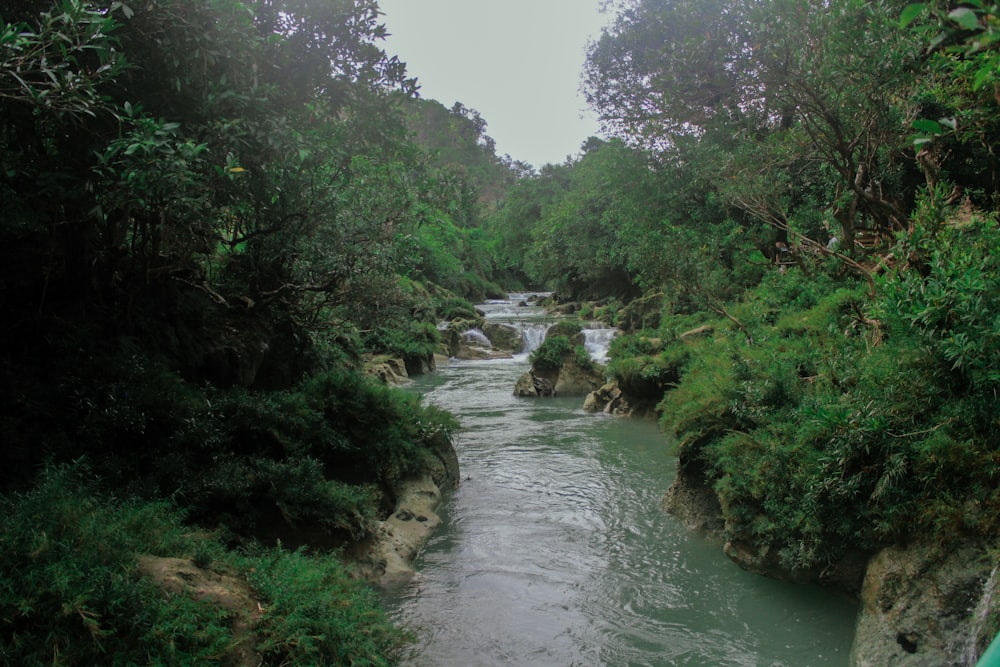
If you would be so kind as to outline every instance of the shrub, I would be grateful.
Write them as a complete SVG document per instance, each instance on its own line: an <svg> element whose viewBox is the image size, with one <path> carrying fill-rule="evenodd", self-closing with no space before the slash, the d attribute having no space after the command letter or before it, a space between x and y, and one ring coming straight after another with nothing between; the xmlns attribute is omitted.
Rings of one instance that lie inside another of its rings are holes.
<svg viewBox="0 0 1000 667"><path fill-rule="evenodd" d="M405 637L391 625L380 610L374 592L351 578L334 556L311 557L300 551L290 553L272 550L251 558L247 564L250 582L263 599L264 614L261 623L259 649L268 665L352 665L379 666L397 664Z"/></svg>
<svg viewBox="0 0 1000 667"><path fill-rule="evenodd" d="M547 335L543 342L530 356L532 367L539 372L554 372L559 370L568 356L574 353L574 349L567 337L563 335Z"/></svg>
<svg viewBox="0 0 1000 667"><path fill-rule="evenodd" d="M390 665L396 662L406 636L389 625L371 592L348 575L335 556L309 556L270 548L247 556L226 551L216 540L183 526L181 513L168 503L114 500L101 497L86 466L79 464L48 469L34 490L0 497L0 613L0 663L14 665L183 665L223 663L233 644L230 611L183 594L167 595L138 573L138 556L144 554L191 559L197 564L231 574L245 572L265 611L259 628L253 628L265 664Z"/></svg>
<svg viewBox="0 0 1000 667"><path fill-rule="evenodd" d="M10 665L77 664L156 664L174 665L216 662L225 652L231 639L225 611L184 596L165 596L137 574L137 555L141 553L184 555L196 538L184 535L178 512L165 503L108 502L99 500L83 466L51 468L32 491L0 498L0 560L4 577L0 593L0 659Z"/></svg>

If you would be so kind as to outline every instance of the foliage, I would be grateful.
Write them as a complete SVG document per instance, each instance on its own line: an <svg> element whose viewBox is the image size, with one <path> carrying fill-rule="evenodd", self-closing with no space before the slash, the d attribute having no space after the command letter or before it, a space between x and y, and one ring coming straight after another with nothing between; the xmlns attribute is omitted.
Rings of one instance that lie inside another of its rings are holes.
<svg viewBox="0 0 1000 667"><path fill-rule="evenodd" d="M943 225L939 230L923 228L908 239L904 250L924 267L922 272L907 272L887 282L880 308L880 315L908 334L917 336L940 366L939 377L957 388L967 388L971 394L990 395L1000 387L1000 322L996 315L1000 310L1000 285L998 279L997 255L1000 250L1000 233L995 220L975 217L968 221Z"/></svg>
<svg viewBox="0 0 1000 667"><path fill-rule="evenodd" d="M252 560L248 575L249 581L266 602L261 623L259 649L268 665L294 664L353 665L383 666L397 664L404 638L388 622L378 608L374 593L350 577L334 557L313 558L300 551L289 553L277 551L261 554Z"/></svg>
<svg viewBox="0 0 1000 667"><path fill-rule="evenodd" d="M152 655L168 664L215 660L225 652L230 638L225 611L183 596L165 596L137 576L136 556L141 553L182 553L188 546L177 512L164 503L104 503L93 496L84 467L52 469L37 488L26 494L3 496L2 528L4 585L0 589L0 616L4 629L0 653L6 663L27 665L99 663L112 659L114 664L146 663Z"/></svg>
<svg viewBox="0 0 1000 667"><path fill-rule="evenodd" d="M531 353L530 358L533 368L541 372L554 372L559 370L568 356L574 353L574 348L567 336L563 335L548 335L539 347Z"/></svg>
<svg viewBox="0 0 1000 667"><path fill-rule="evenodd" d="M612 343L611 358L607 369L609 377L616 381L626 394L632 397L649 397L659 400L667 390L675 386L680 380L683 370L689 361L690 350L683 344L672 345L662 350L659 342L634 336L616 338ZM626 339L619 343L618 339Z"/></svg>
<svg viewBox="0 0 1000 667"><path fill-rule="evenodd" d="M95 116L97 112L106 110L110 107L100 91L120 73L124 64L114 34L119 25L118 17L130 18L132 11L119 3L109 12L102 12L88 4L74 0L66 0L50 11L38 13L36 25L31 25L27 16L23 22L3 24L0 28L0 98L54 112L75 115ZM7 19L21 19L15 14Z"/></svg>
<svg viewBox="0 0 1000 667"><path fill-rule="evenodd" d="M368 591L352 580L334 557L268 550L249 557L228 551L206 534L193 533L184 523L182 514L166 502L119 501L102 496L84 464L49 469L33 491L0 497L3 508L0 525L4 579L0 592L1 655L5 663L22 665L129 664L181 665L220 662L232 648L231 610L187 595L167 595L139 574L137 558L142 554L186 558L228 574L247 572L266 613L259 628L251 628L267 664L278 665L288 654L338 656L340 660L323 663L393 664L402 636L388 625Z"/></svg>

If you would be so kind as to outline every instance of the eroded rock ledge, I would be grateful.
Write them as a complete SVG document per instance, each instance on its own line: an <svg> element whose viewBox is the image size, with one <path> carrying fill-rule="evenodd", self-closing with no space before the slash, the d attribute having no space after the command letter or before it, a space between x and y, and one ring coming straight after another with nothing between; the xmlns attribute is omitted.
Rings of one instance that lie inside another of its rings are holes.
<svg viewBox="0 0 1000 667"><path fill-rule="evenodd" d="M354 568L359 575L378 586L389 587L407 583L416 574L411 564L432 533L441 523L436 511L441 501L441 490L429 474L405 481L400 486L398 499L393 513L380 523L373 538L366 543L352 559Z"/></svg>
<svg viewBox="0 0 1000 667"><path fill-rule="evenodd" d="M906 545L889 546L872 555L858 552L822 570L791 571L779 565L776 557L745 542L728 539L720 502L697 465L681 460L676 479L664 497L664 508L679 518L689 528L718 539L726 554L744 569L777 579L825 584L859 597L860 607L850 665L854 667L972 667L992 640L994 629L989 621L1000 615L1000 565L989 556L996 553L988 545L977 542L944 545L918 540Z"/></svg>
<svg viewBox="0 0 1000 667"><path fill-rule="evenodd" d="M395 505L392 513L378 525L372 537L345 554L350 565L357 575L378 586L389 587L406 583L416 574L411 564L433 532L441 523L436 511L442 501L442 491L456 487L459 479L459 471L457 454L451 442L442 438L433 451L434 461L421 474L404 480L395 487Z"/></svg>

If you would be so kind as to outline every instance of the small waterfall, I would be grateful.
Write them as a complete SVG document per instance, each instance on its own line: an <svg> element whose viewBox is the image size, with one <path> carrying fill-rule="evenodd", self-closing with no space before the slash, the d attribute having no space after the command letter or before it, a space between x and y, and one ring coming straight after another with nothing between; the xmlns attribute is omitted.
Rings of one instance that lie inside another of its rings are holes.
<svg viewBox="0 0 1000 667"><path fill-rule="evenodd" d="M620 331L615 328L589 328L583 330L585 341L584 347L590 355L593 360L599 363L606 363L608 359L608 352L612 340Z"/></svg>
<svg viewBox="0 0 1000 667"><path fill-rule="evenodd" d="M475 329L470 329L465 331L460 335L467 341L483 347L490 348L492 347L492 343L482 330L477 328Z"/></svg>
<svg viewBox="0 0 1000 667"><path fill-rule="evenodd" d="M545 322L532 322L520 322L513 325L521 329L524 342L524 347L522 351L522 355L528 355L539 347L544 340L546 332L553 324Z"/></svg>
<svg viewBox="0 0 1000 667"><path fill-rule="evenodd" d="M980 657L978 648L981 636L986 629L998 583L997 579L1000 566L993 569L983 587L983 593L972 613L970 620L970 629L964 640L959 647L960 655L957 664L967 667L972 667L976 665Z"/></svg>

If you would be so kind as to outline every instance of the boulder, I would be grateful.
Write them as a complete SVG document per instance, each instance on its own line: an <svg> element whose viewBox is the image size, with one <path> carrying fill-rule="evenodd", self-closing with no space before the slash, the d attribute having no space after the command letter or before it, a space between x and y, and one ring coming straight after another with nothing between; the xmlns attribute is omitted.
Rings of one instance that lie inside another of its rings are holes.
<svg viewBox="0 0 1000 667"><path fill-rule="evenodd" d="M436 360L433 354L425 355L411 355L407 356L403 359L406 371L409 376L429 374L436 370Z"/></svg>
<svg viewBox="0 0 1000 667"><path fill-rule="evenodd" d="M518 397L538 397L551 396L555 395L555 388L553 382L549 379L540 375L536 375L533 371L529 371L521 376L515 384L514 395Z"/></svg>
<svg viewBox="0 0 1000 667"><path fill-rule="evenodd" d="M679 463L676 477L663 498L664 510L680 519L688 529L716 538L721 539L724 528L722 509L718 497L711 486L706 483L704 472L698 464L691 462L686 465Z"/></svg>
<svg viewBox="0 0 1000 667"><path fill-rule="evenodd" d="M662 292L653 293L632 301L620 312L618 320L618 327L628 334L645 329L656 329L660 327L664 296Z"/></svg>
<svg viewBox="0 0 1000 667"><path fill-rule="evenodd" d="M524 339L522 331L516 327L506 324L488 322L483 325L482 329L484 333L490 340L494 348L501 350L507 350L513 353L519 353L523 351L524 347Z"/></svg>
<svg viewBox="0 0 1000 667"><path fill-rule="evenodd" d="M407 383L409 379L406 365L403 360L384 355L377 355L366 363L364 368L365 372L377 378L385 384L392 386L396 386Z"/></svg>
<svg viewBox="0 0 1000 667"><path fill-rule="evenodd" d="M374 584L384 587L392 587L407 583L415 576L413 561L440 523L436 510L441 503L443 491L457 487L459 479L459 463L453 444L448 438L438 437L431 444L432 460L426 463L421 472L398 483L392 490L395 500L392 513L377 526L371 539L350 546L343 553L351 569L359 576Z"/></svg>
<svg viewBox="0 0 1000 667"><path fill-rule="evenodd" d="M435 512L441 500L441 491L428 474L401 482L398 490L400 494L392 514L379 524L371 541L350 557L351 565L358 574L370 582L383 587L394 587L409 582L415 574L412 562L433 532L440 524L440 519Z"/></svg>
<svg viewBox="0 0 1000 667"><path fill-rule="evenodd" d="M554 314L571 315L577 312L580 308L580 304L575 302L569 302L556 305L549 308L549 311Z"/></svg>
<svg viewBox="0 0 1000 667"><path fill-rule="evenodd" d="M616 381L611 381L588 394L584 402L583 409L587 412L600 412L611 415L628 416L635 416L637 412L632 403L619 386Z"/></svg>
<svg viewBox="0 0 1000 667"><path fill-rule="evenodd" d="M993 563L982 557L989 552L981 545L970 543L946 546L935 542L922 541L905 546L893 546L882 550L870 560L861 591L861 606L850 664L854 667L880 667L886 665L909 667L957 667L974 665L992 637L983 635L986 616L997 614L1000 599L992 603L997 586Z"/></svg>
<svg viewBox="0 0 1000 667"><path fill-rule="evenodd" d="M596 367L584 368L579 365L575 356L571 355L564 362L558 372L557 380L554 384L554 394L561 396L586 396L601 386L605 379L603 370Z"/></svg>

